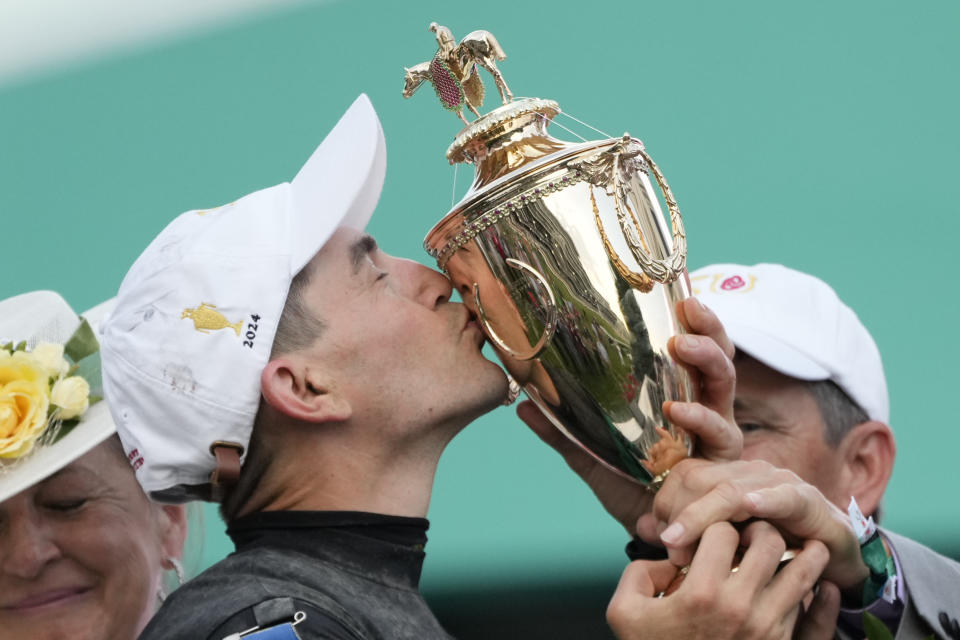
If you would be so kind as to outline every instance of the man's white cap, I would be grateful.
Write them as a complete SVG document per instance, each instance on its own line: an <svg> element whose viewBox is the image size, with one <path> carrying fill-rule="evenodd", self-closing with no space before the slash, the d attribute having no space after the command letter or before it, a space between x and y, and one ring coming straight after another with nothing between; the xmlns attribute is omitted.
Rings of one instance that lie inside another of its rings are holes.
<svg viewBox="0 0 960 640"><path fill-rule="evenodd" d="M841 301L831 287L816 277L776 264L739 265L735 264L714 264L690 273L694 294L716 313L737 348L782 374L806 381L832 380L874 420L889 423L889 403L886 381L879 350L869 333L852 310Z"/></svg>
<svg viewBox="0 0 960 640"><path fill-rule="evenodd" d="M50 444L38 445L28 454L14 463L0 466L0 503L50 476L86 453L116 432L106 401L101 401L89 407L76 426L65 435ZM26 341L29 350L41 342L65 344L80 324L80 319L67 302L57 293L50 291L33 291L0 301L0 343ZM112 298L82 314L95 331L102 317L113 304Z"/></svg>
<svg viewBox="0 0 960 640"><path fill-rule="evenodd" d="M278 323L291 281L341 225L364 229L378 201L385 175L386 149L381 125L367 95L359 96L291 182L258 191L216 209L189 211L179 216L155 238L130 269L120 287L115 310L105 322L101 336L104 383L119 434L143 489L154 498L177 501L195 498L218 499L211 491L211 474L218 466L211 447L218 443L246 451L260 400L260 377L270 355Z"/></svg>

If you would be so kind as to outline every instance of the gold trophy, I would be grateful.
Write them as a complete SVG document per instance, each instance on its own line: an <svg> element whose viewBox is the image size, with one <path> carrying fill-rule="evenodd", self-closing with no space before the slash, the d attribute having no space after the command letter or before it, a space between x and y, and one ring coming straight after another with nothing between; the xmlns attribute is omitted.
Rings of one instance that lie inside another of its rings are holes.
<svg viewBox="0 0 960 640"><path fill-rule="evenodd" d="M661 409L664 400L692 400L694 390L688 373L667 354L668 339L682 331L675 312L677 302L691 295L685 268L686 242L680 213L666 180L639 140L628 136L575 143L556 139L547 132L548 125L561 111L556 101L532 98L514 99L496 64L506 56L490 32L474 31L458 44L448 28L432 23L439 49L431 60L407 69L404 96L409 98L423 82L431 82L442 104L466 123L446 152L450 163L473 163L475 178L467 194L427 235L424 245L475 314L509 374L560 430L608 467L651 488L658 487L674 463L690 454L690 437L667 422ZM478 67L492 74L503 104L481 117L484 90ZM670 215L672 233L663 215L651 179L659 185ZM464 106L479 117L471 123L463 115Z"/></svg>

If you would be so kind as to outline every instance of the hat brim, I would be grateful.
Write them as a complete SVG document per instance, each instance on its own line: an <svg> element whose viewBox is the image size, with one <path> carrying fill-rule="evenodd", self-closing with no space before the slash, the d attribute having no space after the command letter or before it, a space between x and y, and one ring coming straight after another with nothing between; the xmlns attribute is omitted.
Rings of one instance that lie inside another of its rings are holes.
<svg viewBox="0 0 960 640"><path fill-rule="evenodd" d="M831 378L831 372L794 347L751 326L742 323L726 320L723 325L738 351L745 353L756 360L782 374L796 379L810 381L823 380Z"/></svg>
<svg viewBox="0 0 960 640"><path fill-rule="evenodd" d="M50 445L37 448L23 460L17 462L14 468L0 476L0 503L48 477L90 451L116 432L107 403L102 401L89 408L78 425L58 441Z"/></svg>
<svg viewBox="0 0 960 640"><path fill-rule="evenodd" d="M293 210L292 223L292 275L300 271L326 242L338 227L344 226L362 230L368 224L381 194L386 172L386 144L380 121L368 97L362 93L344 114L290 183Z"/></svg>

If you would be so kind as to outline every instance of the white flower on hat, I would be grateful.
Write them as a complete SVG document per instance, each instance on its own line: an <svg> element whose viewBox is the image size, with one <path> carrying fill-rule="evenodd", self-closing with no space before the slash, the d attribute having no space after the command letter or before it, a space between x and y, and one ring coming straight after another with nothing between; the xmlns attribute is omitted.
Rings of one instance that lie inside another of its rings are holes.
<svg viewBox="0 0 960 640"><path fill-rule="evenodd" d="M59 378L66 374L69 369L69 364L64 357L64 345L52 343L43 342L36 345L30 353L37 367L49 378Z"/></svg>
<svg viewBox="0 0 960 640"><path fill-rule="evenodd" d="M56 381L51 391L50 398L51 403L59 408L59 416L63 421L78 417L84 413L89 406L90 387L88 382L80 376L73 376Z"/></svg>

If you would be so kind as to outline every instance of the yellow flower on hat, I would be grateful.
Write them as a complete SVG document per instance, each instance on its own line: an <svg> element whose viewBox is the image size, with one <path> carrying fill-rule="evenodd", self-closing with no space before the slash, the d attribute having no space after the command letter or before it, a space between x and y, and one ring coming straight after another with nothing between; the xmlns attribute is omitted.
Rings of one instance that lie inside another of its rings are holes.
<svg viewBox="0 0 960 640"><path fill-rule="evenodd" d="M36 345L30 353L22 355L31 357L36 364L45 375L49 378L58 378L66 374L69 369L69 364L64 357L64 345L60 344L42 342Z"/></svg>
<svg viewBox="0 0 960 640"><path fill-rule="evenodd" d="M29 452L37 438L42 434L47 425L47 414L49 406L48 391L49 387L45 369L30 354L23 352L10 353L0 349L0 458L17 458Z"/></svg>
<svg viewBox="0 0 960 640"><path fill-rule="evenodd" d="M55 383L50 394L50 402L59 408L58 417L63 420L67 420L78 417L84 413L89 406L90 385L85 379L79 376L72 376L59 380Z"/></svg>

